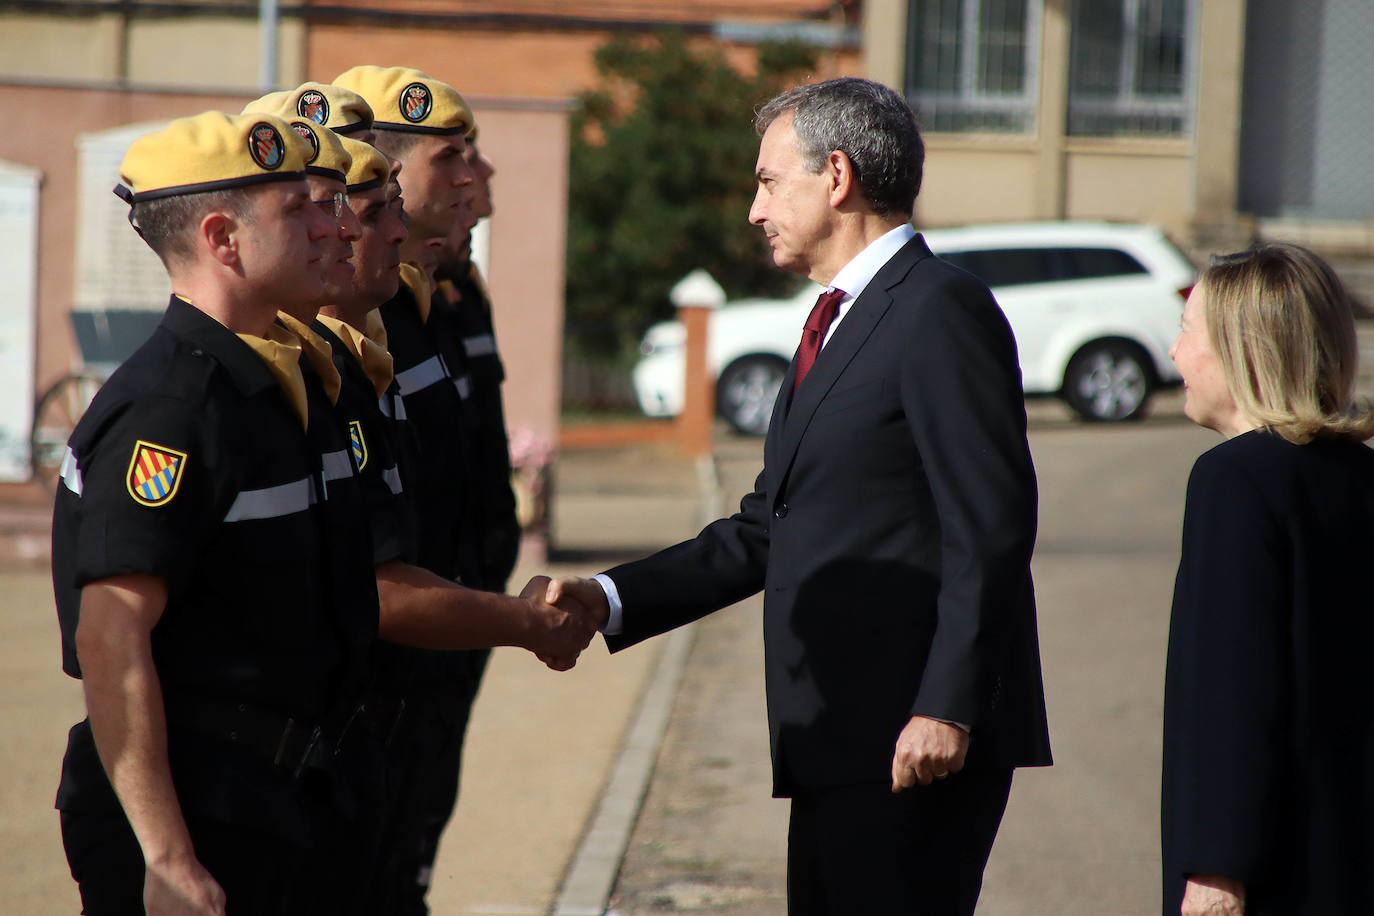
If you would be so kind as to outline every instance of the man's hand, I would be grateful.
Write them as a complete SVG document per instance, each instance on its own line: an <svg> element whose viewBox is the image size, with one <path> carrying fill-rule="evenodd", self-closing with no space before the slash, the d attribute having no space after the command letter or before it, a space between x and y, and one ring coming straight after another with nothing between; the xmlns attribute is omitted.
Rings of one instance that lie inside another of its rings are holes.
<svg viewBox="0 0 1374 916"><path fill-rule="evenodd" d="M1188 879L1181 908L1181 916L1243 916L1245 909L1245 896L1244 885L1239 881L1222 876L1206 875L1193 875Z"/></svg>
<svg viewBox="0 0 1374 916"><path fill-rule="evenodd" d="M570 598L590 611L598 629L605 627L610 615L610 609L607 597L601 585L595 579L576 577L556 579L547 587L546 600L552 604L558 604L566 598Z"/></svg>
<svg viewBox="0 0 1374 916"><path fill-rule="evenodd" d="M593 613L573 595L559 591L556 598L549 597L554 590L547 576L534 576L522 590L519 596L530 605L535 628L527 647L552 670L563 671L574 667L578 656L587 646L597 631L597 624Z"/></svg>
<svg viewBox="0 0 1374 916"><path fill-rule="evenodd" d="M942 779L963 769L969 742L969 735L955 725L922 716L913 716L903 729L897 740L892 766L892 789L894 793L918 784L929 785L934 779Z"/></svg>
<svg viewBox="0 0 1374 916"><path fill-rule="evenodd" d="M216 881L194 857L172 861L151 861L146 866L144 894L145 908L148 916L226 916L226 895Z"/></svg>

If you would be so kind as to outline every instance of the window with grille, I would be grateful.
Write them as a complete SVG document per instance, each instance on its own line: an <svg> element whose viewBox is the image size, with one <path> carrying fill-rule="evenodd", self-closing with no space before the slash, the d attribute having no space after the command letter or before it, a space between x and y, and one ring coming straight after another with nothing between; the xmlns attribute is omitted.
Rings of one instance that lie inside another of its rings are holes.
<svg viewBox="0 0 1374 916"><path fill-rule="evenodd" d="M909 0L907 48L907 95L926 131L1029 132L1034 128L1035 90L1035 62L1041 0Z"/></svg>
<svg viewBox="0 0 1374 916"><path fill-rule="evenodd" d="M129 206L111 191L119 179L119 167L128 148L141 135L164 126L163 122L130 125L78 137L77 219L75 311L101 311L137 308L161 311L166 305L171 286L161 262L128 222Z"/></svg>
<svg viewBox="0 0 1374 916"><path fill-rule="evenodd" d="M1150 136L1183 137L1191 133L1191 43L1197 0L1074 0L1072 16L1068 134L1076 136Z"/></svg>

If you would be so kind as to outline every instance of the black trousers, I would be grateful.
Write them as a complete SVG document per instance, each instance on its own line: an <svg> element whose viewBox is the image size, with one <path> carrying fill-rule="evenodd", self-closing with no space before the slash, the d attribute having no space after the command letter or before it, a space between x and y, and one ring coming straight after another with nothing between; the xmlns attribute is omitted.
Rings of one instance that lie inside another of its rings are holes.
<svg viewBox="0 0 1374 916"><path fill-rule="evenodd" d="M788 913L793 916L972 916L981 887L983 871L1004 812L1011 784L1011 770L966 770L927 786L917 786L894 795L886 783L827 788L799 794L792 800L788 858Z"/></svg>
<svg viewBox="0 0 1374 916"><path fill-rule="evenodd" d="M490 650L456 653L450 663L466 666L467 679L457 688L435 695L414 694L408 699L403 719L388 750L386 814L381 834L381 860L375 884L374 911L379 916L425 916L429 911L427 898L439 841L454 810L458 797L463 749L471 711Z"/></svg>
<svg viewBox="0 0 1374 916"><path fill-rule="evenodd" d="M321 907L307 851L263 829L204 821L188 822L198 859L225 891L228 916L297 916L304 913L339 912L331 905ZM142 853L130 825L121 812L62 811L61 822L63 841L72 875L78 884L85 916L143 916L143 892L145 869Z"/></svg>

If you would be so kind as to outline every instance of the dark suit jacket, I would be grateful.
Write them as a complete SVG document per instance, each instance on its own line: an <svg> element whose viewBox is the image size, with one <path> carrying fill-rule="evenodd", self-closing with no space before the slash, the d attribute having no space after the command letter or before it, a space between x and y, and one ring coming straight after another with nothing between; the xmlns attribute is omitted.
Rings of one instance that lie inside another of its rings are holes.
<svg viewBox="0 0 1374 916"><path fill-rule="evenodd" d="M1368 576L1374 552L1374 452L1359 443L1321 440L1297 447L1272 434L1256 431L1229 440L1199 457L1190 477L1170 632L1166 682L1162 808L1165 913L1177 914L1187 874L1222 874L1247 884L1247 915L1374 913L1374 673L1369 656L1374 643L1374 599Z"/></svg>
<svg viewBox="0 0 1374 916"><path fill-rule="evenodd" d="M913 713L971 724L970 766L1046 765L1050 760L1029 562L1036 528L1036 494L1015 345L1004 316L981 281L934 257L918 236L887 263L853 304L792 400L792 371L785 377L765 446L765 468L737 514L706 527L695 539L610 571L624 605L624 632L607 640L613 651L675 627L764 589L766 669L775 794L785 796L799 789L889 780L896 737Z"/></svg>

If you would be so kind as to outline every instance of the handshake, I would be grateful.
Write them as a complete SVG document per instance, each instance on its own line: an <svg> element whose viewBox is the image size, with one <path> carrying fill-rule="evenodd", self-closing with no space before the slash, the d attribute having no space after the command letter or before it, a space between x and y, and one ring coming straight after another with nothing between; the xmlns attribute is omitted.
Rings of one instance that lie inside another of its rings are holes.
<svg viewBox="0 0 1374 916"><path fill-rule="evenodd" d="M575 577L555 580L543 575L532 577L521 591L519 597L527 606L525 610L528 618L527 638L520 645L529 650L554 671L564 671L573 668L581 651L587 647L593 637L609 618L609 605L603 589L595 580Z"/></svg>

